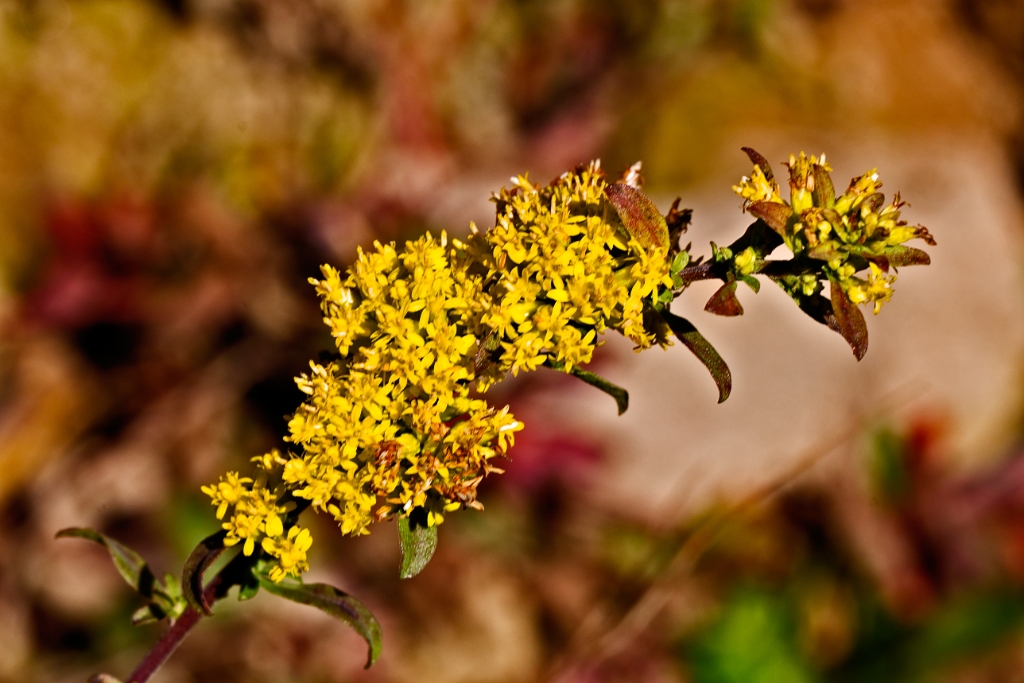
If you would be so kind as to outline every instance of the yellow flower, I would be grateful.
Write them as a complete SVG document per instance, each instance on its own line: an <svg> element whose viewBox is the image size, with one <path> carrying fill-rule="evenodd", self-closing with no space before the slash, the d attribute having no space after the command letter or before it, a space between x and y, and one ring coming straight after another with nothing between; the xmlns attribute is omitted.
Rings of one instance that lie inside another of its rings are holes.
<svg viewBox="0 0 1024 683"><path fill-rule="evenodd" d="M287 536L283 538L264 538L262 542L262 549L277 560L276 564L270 569L269 575L272 580L278 582L289 576L297 577L310 568L306 559L307 552L312 544L312 538L308 529L301 529L296 525L289 529Z"/></svg>
<svg viewBox="0 0 1024 683"><path fill-rule="evenodd" d="M252 478L240 478L238 472L229 472L221 477L220 483L213 486L205 486L200 488L204 493L212 498L212 503L217 506L216 519L223 519L229 507L238 503L240 499L248 493L248 489L246 485L252 482Z"/></svg>
<svg viewBox="0 0 1024 683"><path fill-rule="evenodd" d="M733 186L733 191L740 195L744 200L744 205L760 201L766 201L778 203L784 203L779 193L778 183L768 180L761 168L755 166L751 177L743 176L738 186Z"/></svg>
<svg viewBox="0 0 1024 683"><path fill-rule="evenodd" d="M873 303L873 311L876 315L880 312L882 304L890 299L893 293L891 286L895 280L895 276L886 276L878 266L872 263L866 280L852 277L848 278L846 289L847 295L851 301L858 304L863 303Z"/></svg>

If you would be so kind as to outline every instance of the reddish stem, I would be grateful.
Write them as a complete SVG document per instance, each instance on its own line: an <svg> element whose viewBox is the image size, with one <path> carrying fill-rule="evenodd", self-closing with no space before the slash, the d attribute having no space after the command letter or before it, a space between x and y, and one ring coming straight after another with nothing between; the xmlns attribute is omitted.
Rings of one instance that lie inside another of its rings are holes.
<svg viewBox="0 0 1024 683"><path fill-rule="evenodd" d="M178 647L189 632L199 621L203 615L189 606L163 634L124 683L145 683L156 672ZM212 579L203 592L206 604L212 604L216 599L216 590L222 579L219 575Z"/></svg>

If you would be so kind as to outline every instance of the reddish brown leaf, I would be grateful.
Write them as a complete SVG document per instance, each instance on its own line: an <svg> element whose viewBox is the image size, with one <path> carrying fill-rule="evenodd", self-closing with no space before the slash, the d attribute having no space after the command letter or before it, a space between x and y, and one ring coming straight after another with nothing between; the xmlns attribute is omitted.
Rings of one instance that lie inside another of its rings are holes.
<svg viewBox="0 0 1024 683"><path fill-rule="evenodd" d="M883 272L888 273L890 270L891 263L888 257L885 255L863 254L863 258L881 268Z"/></svg>
<svg viewBox="0 0 1024 683"><path fill-rule="evenodd" d="M606 187L606 194L629 233L635 239L646 249L655 249L667 254L669 247L669 235L667 223L652 201L638 189L622 183L615 183Z"/></svg>
<svg viewBox="0 0 1024 683"><path fill-rule="evenodd" d="M885 249L885 253L888 258L890 264L896 267L916 265L930 265L930 256L925 252L915 248L903 246L893 246Z"/></svg>
<svg viewBox="0 0 1024 683"><path fill-rule="evenodd" d="M737 282L733 281L722 286L709 300L706 305L704 310L718 315L730 317L742 315L744 311L741 304L736 296Z"/></svg>
<svg viewBox="0 0 1024 683"><path fill-rule="evenodd" d="M865 320L857 305L851 302L836 280L830 278L831 299L832 307L840 333L848 343L858 361L862 359L868 350L868 332Z"/></svg>
<svg viewBox="0 0 1024 683"><path fill-rule="evenodd" d="M203 579L205 572L209 567L226 549L224 543L226 532L221 530L203 539L193 550L184 565L181 582L183 594L192 609L208 616L212 614L211 607L207 602L204 592Z"/></svg>
<svg viewBox="0 0 1024 683"><path fill-rule="evenodd" d="M747 209L750 213L763 221L777 233L783 237L785 234L785 230L789 220L792 215L792 210L788 205L767 201L758 201L750 204Z"/></svg>
<svg viewBox="0 0 1024 683"><path fill-rule="evenodd" d="M319 583L307 584L289 580L278 582L271 579L267 574L254 570L254 574L260 584L267 592L301 604L312 606L347 623L366 641L368 648L368 657L365 668L370 668L380 657L382 646L382 631L379 623L372 613L357 599L330 585Z"/></svg>
<svg viewBox="0 0 1024 683"><path fill-rule="evenodd" d="M770 182L775 181L772 169L766 158L755 150L749 147L742 147L741 151L745 152L752 163L759 167L766 178Z"/></svg>
<svg viewBox="0 0 1024 683"><path fill-rule="evenodd" d="M713 377L719 392L719 403L723 402L730 396L732 385L731 372L727 365L715 349L687 319L675 315L665 309L661 315L672 331L683 344L703 363Z"/></svg>

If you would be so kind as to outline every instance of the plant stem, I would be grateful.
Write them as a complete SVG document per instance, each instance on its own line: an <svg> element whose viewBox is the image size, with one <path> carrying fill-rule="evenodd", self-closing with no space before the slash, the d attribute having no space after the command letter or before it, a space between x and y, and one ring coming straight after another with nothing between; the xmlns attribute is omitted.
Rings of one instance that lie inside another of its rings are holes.
<svg viewBox="0 0 1024 683"><path fill-rule="evenodd" d="M192 628L199 622L203 615L189 606L163 634L124 683L145 683L156 672L178 647ZM221 582L221 577L218 573L203 590L207 604L211 604L217 599L217 589Z"/></svg>
<svg viewBox="0 0 1024 683"><path fill-rule="evenodd" d="M145 683L170 657L195 625L205 615L189 606L162 635L124 683ZM261 553L248 556L239 551L203 588L203 602L211 607L217 600L225 597L233 586L240 586L252 577L252 569L260 559ZM294 506L285 518L286 528L294 524L298 517L311 503L307 500L299 499L294 501ZM90 679L90 683L102 682L110 679L97 676Z"/></svg>

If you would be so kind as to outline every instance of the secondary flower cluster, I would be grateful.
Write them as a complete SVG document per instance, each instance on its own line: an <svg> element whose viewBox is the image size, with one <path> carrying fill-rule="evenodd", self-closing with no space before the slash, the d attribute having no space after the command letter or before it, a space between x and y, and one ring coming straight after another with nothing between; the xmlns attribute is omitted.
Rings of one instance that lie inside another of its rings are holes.
<svg viewBox="0 0 1024 683"><path fill-rule="evenodd" d="M548 187L535 187L524 176L494 198L498 206L496 226L483 235L476 230L466 243L426 235L403 246L375 244L372 251L362 252L345 274L325 264L321 280L313 280L340 357L331 363L317 364L295 381L308 398L289 421L289 440L297 452L257 457L260 474L255 481L229 472L218 484L204 488L224 521L229 546L244 540L243 552L251 554L258 544L275 562L271 575L275 580L304 571L311 540L308 530L284 526L286 496L308 500L313 508L333 515L343 534L365 534L371 522L424 510L430 527L442 523L445 513L464 507L479 508L475 490L485 474L499 471L491 462L505 455L521 425L506 409L497 410L470 390L485 391L508 372L529 371L546 364L567 372L590 360L601 333L610 328L624 333L642 350L656 341L643 325L644 300L654 303L672 283L666 249L642 247L624 227L606 194L607 182L597 163L560 177Z"/></svg>
<svg viewBox="0 0 1024 683"><path fill-rule="evenodd" d="M751 177L743 177L739 186L733 188L745 201L743 206L764 220L781 235L785 244L797 258L804 257L825 262L822 272L834 286L838 285L853 304L873 304L875 314L891 296L895 275L889 275L890 265L907 265L923 261L924 253L901 246L908 240L919 238L934 246L934 241L924 226L910 226L900 218L903 203L898 192L888 205L880 191L882 184L875 169L852 180L847 190L836 198L830 174L831 170L823 155L819 158L802 153L798 156L791 155L788 161L790 201L782 200L779 186L766 165L756 165ZM822 282L814 273L790 277L781 283L794 295L812 296L821 291ZM736 255L737 266L745 268L747 274L753 270L750 253Z"/></svg>
<svg viewBox="0 0 1024 683"><path fill-rule="evenodd" d="M224 546L230 547L244 541L243 553L251 556L259 539L261 548L276 561L270 572L271 578L278 582L288 575L296 575L308 569L306 554L312 542L309 530L293 525L285 532L284 519L287 513L296 506L292 503L281 504L283 491L279 488L274 490L268 489L266 473L275 465L284 462L275 451L260 458L255 458L264 472L255 482L250 478L244 478L233 472L226 474L217 485L202 487L202 491L211 497L213 504L217 506L217 519L223 519L230 507L233 512L223 526L227 533Z"/></svg>

